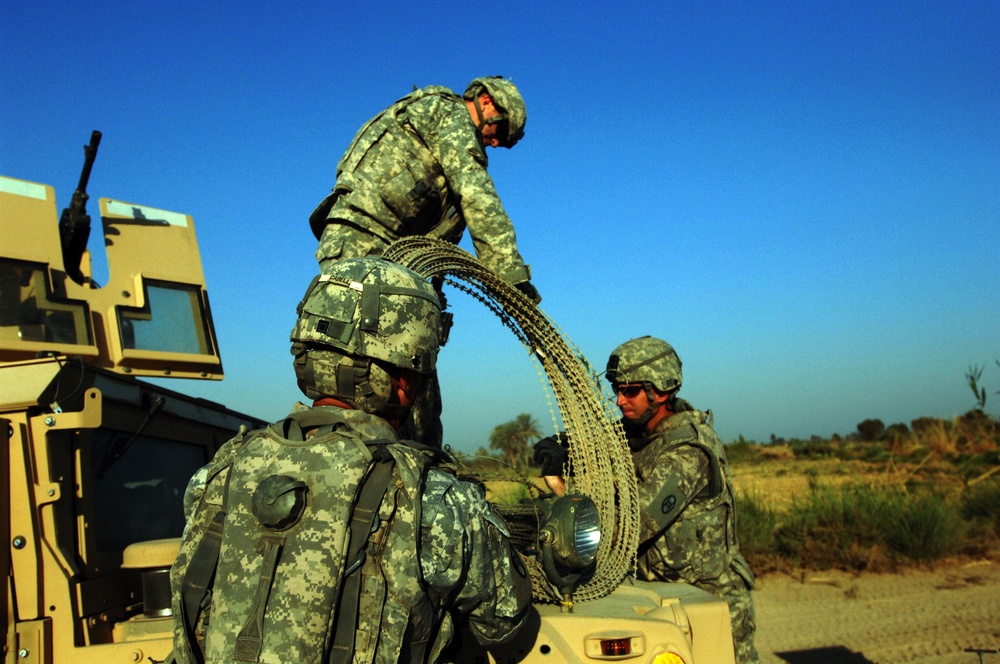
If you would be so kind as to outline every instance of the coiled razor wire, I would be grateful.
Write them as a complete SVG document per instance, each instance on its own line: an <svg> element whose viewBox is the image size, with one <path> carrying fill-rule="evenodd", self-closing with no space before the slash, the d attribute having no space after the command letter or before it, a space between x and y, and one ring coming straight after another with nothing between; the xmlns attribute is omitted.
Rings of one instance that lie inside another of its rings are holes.
<svg viewBox="0 0 1000 664"><path fill-rule="evenodd" d="M475 297L494 313L540 363L557 401L560 416L569 441L569 458L566 478L568 491L588 496L594 501L600 515L602 531L594 576L575 591L573 600L584 601L604 597L618 586L635 563L639 531L639 513L636 482L633 464L624 432L583 355L550 319L527 297L465 251L448 242L422 237L409 237L394 242L382 256L429 278L438 277ZM562 601L562 597L547 581L539 564L529 564L535 600L545 602Z"/></svg>

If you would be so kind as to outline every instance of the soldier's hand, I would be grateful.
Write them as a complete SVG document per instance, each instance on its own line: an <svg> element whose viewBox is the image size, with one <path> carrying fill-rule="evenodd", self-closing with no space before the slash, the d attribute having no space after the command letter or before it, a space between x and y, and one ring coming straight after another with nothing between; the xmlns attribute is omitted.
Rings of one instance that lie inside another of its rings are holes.
<svg viewBox="0 0 1000 664"><path fill-rule="evenodd" d="M557 496L563 496L566 492L566 485L564 480L561 475L554 476L546 475L543 478L549 490Z"/></svg>
<svg viewBox="0 0 1000 664"><path fill-rule="evenodd" d="M541 466L541 476L561 476L568 457L568 443L564 434L558 434L541 439L534 446L534 461Z"/></svg>
<svg viewBox="0 0 1000 664"><path fill-rule="evenodd" d="M512 285L533 301L534 304L538 305L542 299L536 288L530 283L532 282L526 280Z"/></svg>

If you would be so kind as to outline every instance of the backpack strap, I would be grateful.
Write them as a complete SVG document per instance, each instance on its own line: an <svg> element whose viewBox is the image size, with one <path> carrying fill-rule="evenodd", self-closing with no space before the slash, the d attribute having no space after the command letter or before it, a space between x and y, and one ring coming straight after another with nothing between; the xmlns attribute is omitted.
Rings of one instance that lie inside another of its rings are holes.
<svg viewBox="0 0 1000 664"><path fill-rule="evenodd" d="M197 644L195 632L198 616L206 599L209 595L221 547L222 535L225 516L224 511L218 511L203 536L189 562L184 578L182 589L182 600L183 610L181 615L187 650L191 660L200 664L203 660L201 649Z"/></svg>
<svg viewBox="0 0 1000 664"><path fill-rule="evenodd" d="M454 467L457 463L456 457L450 452L450 448L446 449L425 444L417 441L407 440L398 440L397 443L421 453L430 459L427 465L441 467Z"/></svg>
<svg viewBox="0 0 1000 664"><path fill-rule="evenodd" d="M274 435L287 440L301 442L306 440L305 432L316 428L320 428L316 435L323 435L330 432L336 427L338 420L319 409L312 408L290 414L284 419L268 426ZM340 431L344 435L350 435L345 431Z"/></svg>
<svg viewBox="0 0 1000 664"><path fill-rule="evenodd" d="M263 556L264 560L259 577L257 590L252 611L246 622L236 638L236 645L233 657L234 661L247 662L258 662L263 645L263 626L264 614L281 551L285 541L285 537L277 533L264 533L262 537Z"/></svg>
<svg viewBox="0 0 1000 664"><path fill-rule="evenodd" d="M361 569L366 559L365 549L370 534L378 528L378 514L385 493L392 478L395 460L386 447L389 441L375 441L367 444L372 451L374 463L358 492L350 523L348 551L337 610L337 616L328 660L329 664L348 664L353 660L355 633L357 628L362 576Z"/></svg>
<svg viewBox="0 0 1000 664"><path fill-rule="evenodd" d="M222 536L228 505L229 484L231 477L229 470L234 459L240 453L247 441L257 434L258 430L247 432L246 427L242 427L236 437L231 442L235 443L224 457L213 459L209 466L210 470L206 479L206 485L220 474L225 473L222 502L222 510L217 511L198 543L187 565L182 582L181 593L182 610L181 615L184 646L189 661L202 664L204 657L195 632L199 615L208 606L221 547Z"/></svg>

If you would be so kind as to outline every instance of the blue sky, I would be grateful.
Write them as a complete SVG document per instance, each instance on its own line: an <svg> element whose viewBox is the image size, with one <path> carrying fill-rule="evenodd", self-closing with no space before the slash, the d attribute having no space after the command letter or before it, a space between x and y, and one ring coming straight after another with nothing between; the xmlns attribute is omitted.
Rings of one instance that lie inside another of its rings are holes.
<svg viewBox="0 0 1000 664"><path fill-rule="evenodd" d="M55 185L59 208L70 201L91 129L105 134L90 182L91 197L111 197L194 216L227 376L221 383L171 382L178 388L269 419L278 419L298 397L287 348L296 304L316 268L307 217L332 186L336 162L361 123L416 85L443 84L460 92L474 76L502 74L517 83L528 103L527 135L514 150L491 151L490 169L544 301L541 306L599 368L615 345L648 333L674 343L685 365L684 397L713 413L723 439L845 435L867 417L906 423L921 415L953 417L974 405L962 373L972 365L983 365L990 413L1000 405L1000 217L1000 4L993 2L827 2L419 3L69 2L5 0L0 7L0 174ZM538 373L518 342L474 301L457 292L450 297L457 324L440 360L447 442L467 451L483 446L492 427L527 411L553 427Z"/></svg>

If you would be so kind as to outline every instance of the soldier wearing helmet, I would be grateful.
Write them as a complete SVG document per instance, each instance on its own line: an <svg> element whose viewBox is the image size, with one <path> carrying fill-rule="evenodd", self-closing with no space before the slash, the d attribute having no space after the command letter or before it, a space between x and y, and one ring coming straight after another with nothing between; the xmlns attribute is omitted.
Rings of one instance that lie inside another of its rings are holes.
<svg viewBox="0 0 1000 664"><path fill-rule="evenodd" d="M513 224L505 211L487 169L486 147L513 147L525 134L526 106L515 84L499 76L473 79L462 96L445 87L431 86L413 91L367 122L359 131L338 163L334 188L310 216L310 226L320 243L316 255L322 269L342 258L381 254L392 241L417 234L458 244L467 226L478 259L537 303L542 299L531 281L531 271L518 250ZM424 443L441 445L440 404L434 376L430 376L429 389L415 410L416 437Z"/></svg>
<svg viewBox="0 0 1000 664"><path fill-rule="evenodd" d="M512 147L525 135L526 107L518 89L508 80L496 76L473 79L462 97L445 87L433 86L416 89L362 126L338 164L335 186L310 217L310 226L320 242L316 256L322 267L339 258L380 254L389 243L402 237L421 235L458 243L467 226L478 258L508 281L528 293L536 302L541 300L530 282L530 271L518 251L513 226L502 205L487 169L486 147Z"/></svg>
<svg viewBox="0 0 1000 664"><path fill-rule="evenodd" d="M312 281L297 310L298 316L291 335L294 368L300 389L312 402L311 408L299 403L286 420L230 440L192 480L184 499L189 522L172 574L175 614L175 656L178 662L213 661L439 661L447 658L455 628L468 630L484 648L508 641L523 627L530 608L531 584L527 569L509 543L507 526L491 507L479 485L459 480L445 468L452 462L442 451L399 440L397 429L434 366L439 345L440 299L428 281L410 270L375 257L340 260ZM218 516L222 514L221 543L215 547L215 562L203 552ZM210 620L197 619L207 605Z"/></svg>
<svg viewBox="0 0 1000 664"><path fill-rule="evenodd" d="M755 579L738 546L732 480L723 445L711 426L711 413L698 411L677 395L682 383L682 364L673 346L662 340L647 336L625 342L614 350L608 359L606 377L611 383L629 440L638 480L641 527L637 572L643 580L678 581L690 583L728 600L737 662L758 662L758 655L754 646L755 616L751 592Z"/></svg>

